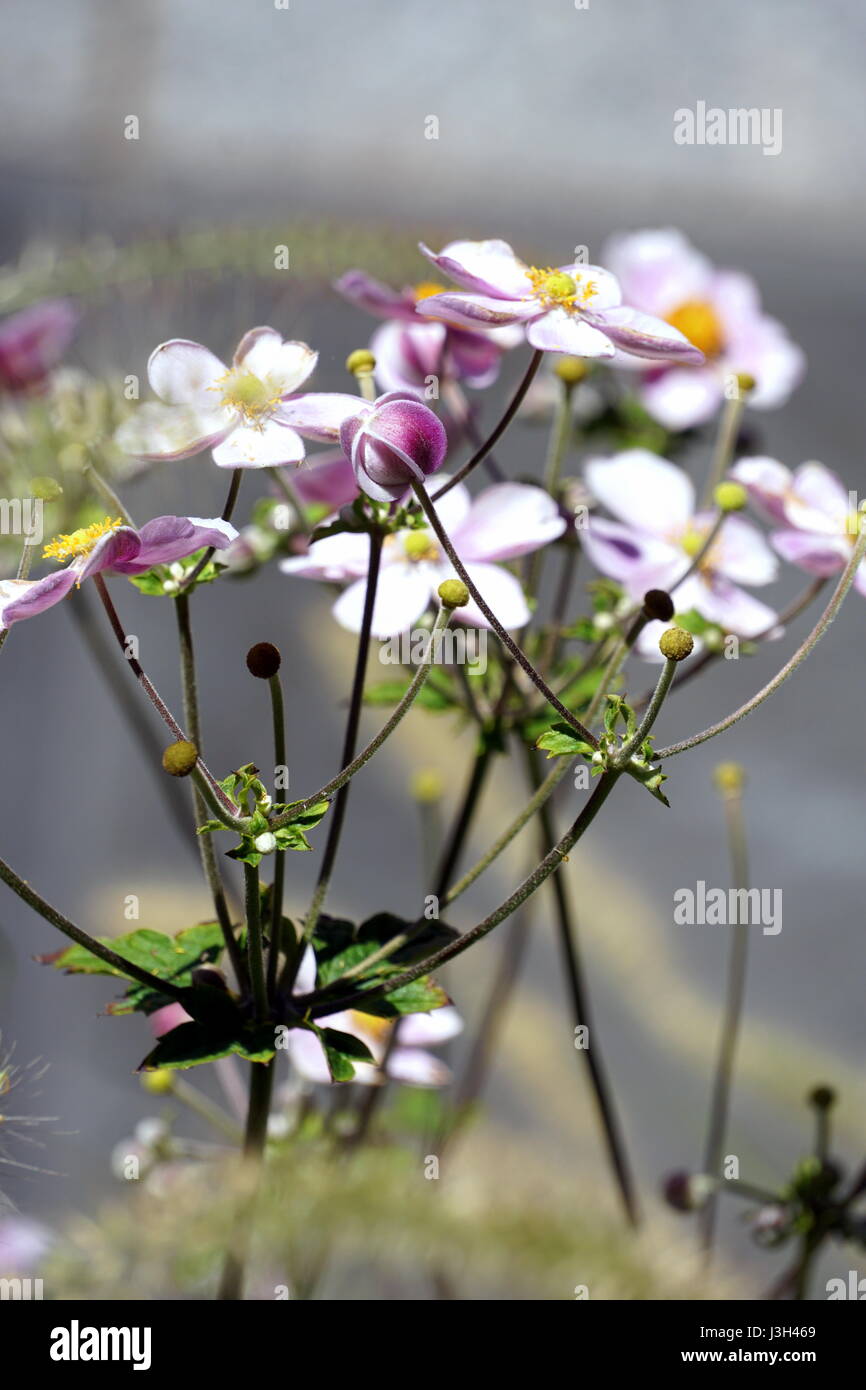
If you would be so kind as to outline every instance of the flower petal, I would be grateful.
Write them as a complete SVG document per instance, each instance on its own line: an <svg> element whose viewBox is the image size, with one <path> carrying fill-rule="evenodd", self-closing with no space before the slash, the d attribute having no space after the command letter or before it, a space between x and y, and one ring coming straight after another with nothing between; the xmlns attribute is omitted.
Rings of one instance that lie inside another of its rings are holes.
<svg viewBox="0 0 866 1390"><path fill-rule="evenodd" d="M305 437L330 443L339 442L341 425L348 419L362 411L363 403L358 397L343 393L319 393L315 392L292 397L282 402L275 415L275 420L292 427Z"/></svg>
<svg viewBox="0 0 866 1390"><path fill-rule="evenodd" d="M400 1022L399 1038L400 1044L409 1047L421 1047L434 1046L451 1040L463 1031L464 1023L458 1010L451 1004L432 1011L405 1015Z"/></svg>
<svg viewBox="0 0 866 1390"><path fill-rule="evenodd" d="M705 361L704 353L692 344L684 334L663 320L629 307L621 306L593 313L593 321L620 350L642 358L675 361L700 365Z"/></svg>
<svg viewBox="0 0 866 1390"><path fill-rule="evenodd" d="M558 538L566 530L566 523L552 497L542 488L518 483L506 482L486 488L474 501L468 514L452 537L462 560L504 561L530 553Z"/></svg>
<svg viewBox="0 0 866 1390"><path fill-rule="evenodd" d="M542 314L528 325L527 337L531 345L541 350L559 352L581 357L613 357L615 352L614 345L607 336L592 325L587 319L571 315L562 308L557 308Z"/></svg>
<svg viewBox="0 0 866 1390"><path fill-rule="evenodd" d="M76 571L70 567L53 573L37 581L21 580L0 580L0 629L9 628L16 622L39 614L62 600L74 586L78 578Z"/></svg>
<svg viewBox="0 0 866 1390"><path fill-rule="evenodd" d="M521 584L510 572L498 565L474 561L465 563L466 570L485 602L506 629L513 630L521 628L529 621L530 613ZM455 610L455 616L461 621L476 627L489 628L489 623L472 598L468 604ZM437 583L442 579L456 577L447 565L443 563L441 576Z"/></svg>
<svg viewBox="0 0 866 1390"><path fill-rule="evenodd" d="M0 387L8 391L20 391L41 383L47 374L58 362L71 341L77 325L79 316L69 301L54 299L35 304L6 318L0 326Z"/></svg>
<svg viewBox="0 0 866 1390"><path fill-rule="evenodd" d="M793 486L793 475L787 467L777 460L763 456L753 456L739 459L730 471L730 477L740 483L747 489L750 499L766 519L778 522L785 520L785 501Z"/></svg>
<svg viewBox="0 0 866 1390"><path fill-rule="evenodd" d="M204 412L192 406L178 405L166 405L160 402L149 402L142 405L116 429L114 438L119 448L134 457L150 460L177 460L192 456L220 444L234 426L237 418L233 413L222 410Z"/></svg>
<svg viewBox="0 0 866 1390"><path fill-rule="evenodd" d="M283 341L280 334L270 327L262 326L250 330L241 341L235 354L234 362L236 366L273 385L276 392L283 396L298 390L314 370L319 355L305 343L298 341Z"/></svg>
<svg viewBox="0 0 866 1390"><path fill-rule="evenodd" d="M141 551L141 541L139 533L133 527L123 526L100 537L90 552L82 560L73 563L78 583L95 574L121 567L135 561Z"/></svg>
<svg viewBox="0 0 866 1390"><path fill-rule="evenodd" d="M735 582L750 585L765 585L777 579L778 566L774 556L762 532L753 524L744 518L734 515L727 515L708 557L712 571ZM712 524L712 513L699 514L695 520L699 523Z"/></svg>
<svg viewBox="0 0 866 1390"><path fill-rule="evenodd" d="M165 404L191 406L200 411L216 411L220 401L220 386L216 383L228 373L225 364L204 346L190 340L174 339L159 345L151 355L148 364L148 378L155 393Z"/></svg>
<svg viewBox="0 0 866 1390"><path fill-rule="evenodd" d="M785 500L784 515L789 524L800 529L831 534L844 531L850 513L857 511L857 496L847 492L838 476L820 462L808 460L794 471L792 488Z"/></svg>
<svg viewBox="0 0 866 1390"><path fill-rule="evenodd" d="M530 319L538 313L538 305L532 300L509 300L472 293L447 292L426 298L423 302L424 317L442 320L448 324L477 329L479 325L494 327L507 326Z"/></svg>
<svg viewBox="0 0 866 1390"><path fill-rule="evenodd" d="M770 537L770 544L784 560L813 575L828 577L842 570L852 554L850 545L841 534L835 535L821 534L787 529L773 532Z"/></svg>
<svg viewBox="0 0 866 1390"><path fill-rule="evenodd" d="M352 500L359 494L350 462L341 451L326 451L314 458L307 456L305 462L291 472L291 483L303 503L307 505L323 505L333 512Z"/></svg>
<svg viewBox="0 0 866 1390"><path fill-rule="evenodd" d="M387 1061L386 1067L387 1075L394 1080L404 1084L427 1087L439 1087L447 1085L452 1080L452 1074L447 1065L435 1056L420 1049L396 1045L392 1051Z"/></svg>
<svg viewBox="0 0 866 1390"><path fill-rule="evenodd" d="M213 451L213 459L217 466L225 468L263 468L301 462L305 455L305 447L299 433L283 424L275 417L265 423L261 429L243 426L235 429Z"/></svg>
<svg viewBox="0 0 866 1390"><path fill-rule="evenodd" d="M680 231L669 228L646 230L612 236L603 248L601 258L620 282L625 302L651 314L666 317L685 302L708 299L712 280L712 264L691 245Z"/></svg>
<svg viewBox="0 0 866 1390"><path fill-rule="evenodd" d="M711 364L704 367L686 368L671 368L646 381L640 391L641 400L648 412L668 430L675 432L706 423L717 411L724 397L724 374Z"/></svg>
<svg viewBox="0 0 866 1390"><path fill-rule="evenodd" d="M604 574L625 585L632 597L639 598L651 587L664 588L682 571L683 553L666 541L617 522L593 516L581 534L582 544L591 563Z"/></svg>
<svg viewBox="0 0 866 1390"><path fill-rule="evenodd" d="M369 563L369 536L359 533L345 532L332 536L328 536L310 545L306 553L281 560L278 565L282 572L294 576L340 583L366 575Z"/></svg>
<svg viewBox="0 0 866 1390"><path fill-rule="evenodd" d="M694 507L694 488L687 474L679 467L646 449L637 448L625 451L611 458L592 458L585 466L585 477L591 492L616 518L642 531L661 537L669 535L679 527L688 526Z"/></svg>
<svg viewBox="0 0 866 1390"><path fill-rule="evenodd" d="M526 266L515 254L511 246L503 240L493 239L481 241L456 241L449 243L438 255L423 243L419 243L421 252L441 271L464 288L497 298L518 299L532 292Z"/></svg>
<svg viewBox="0 0 866 1390"><path fill-rule="evenodd" d="M755 638L772 629L778 616L775 610L729 581L717 575L709 582L700 575L693 575L687 584L694 587L695 597L693 602L690 592L687 599L679 590L676 595L678 607L682 604L682 612L693 605L708 621L718 623L724 630L745 638Z"/></svg>
<svg viewBox="0 0 866 1390"><path fill-rule="evenodd" d="M205 547L224 550L237 538L238 532L232 525L221 518L198 518L167 515L146 522L139 531L140 550L128 560L114 560L111 567L121 574L140 574L158 564L168 564L184 558Z"/></svg>
<svg viewBox="0 0 866 1390"><path fill-rule="evenodd" d="M427 378L441 373L442 354L447 335L445 324L416 322L409 324L399 321L382 324L373 335L370 346L376 360L375 373L376 381L384 391L412 391L416 393L424 388Z"/></svg>
<svg viewBox="0 0 866 1390"><path fill-rule="evenodd" d="M400 320L414 320L416 297L411 289L396 290L372 277L361 270L355 269L347 272L335 282L334 288L348 300L369 313L382 318Z"/></svg>
<svg viewBox="0 0 866 1390"><path fill-rule="evenodd" d="M383 640L412 628L429 604L433 588L431 567L425 564L396 563L381 570L374 607L371 630L374 637ZM365 578L357 581L346 589L334 605L333 615L341 626L354 633L361 631L367 584Z"/></svg>

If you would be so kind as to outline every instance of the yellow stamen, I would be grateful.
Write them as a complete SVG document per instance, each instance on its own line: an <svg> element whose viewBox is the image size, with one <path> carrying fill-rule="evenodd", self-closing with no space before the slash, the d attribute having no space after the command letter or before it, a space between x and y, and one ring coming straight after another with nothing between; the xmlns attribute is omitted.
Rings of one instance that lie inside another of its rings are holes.
<svg viewBox="0 0 866 1390"><path fill-rule="evenodd" d="M587 304L597 293L597 286L595 281L574 276L565 272L550 268L527 267L527 275L531 283L533 295L547 308L563 308L569 313L574 313Z"/></svg>
<svg viewBox="0 0 866 1390"><path fill-rule="evenodd" d="M43 549L43 557L61 561L90 554L97 542L105 535L117 529L123 524L120 518L113 520L107 517L101 522L97 522L68 534L60 534Z"/></svg>
<svg viewBox="0 0 866 1390"><path fill-rule="evenodd" d="M444 288L442 284L432 281L425 281L417 284L413 287L413 291L416 301L419 301L432 296L442 293Z"/></svg>
<svg viewBox="0 0 866 1390"><path fill-rule="evenodd" d="M722 326L717 316L713 305L706 301L691 300L683 303L667 316L667 322L680 331L693 345L701 350L708 358L716 356L721 352L724 346L724 336Z"/></svg>
<svg viewBox="0 0 866 1390"><path fill-rule="evenodd" d="M261 431L281 400L281 392L274 389L273 383L261 379L252 373L233 368L217 380L211 390L222 390L221 405L240 414L247 426Z"/></svg>

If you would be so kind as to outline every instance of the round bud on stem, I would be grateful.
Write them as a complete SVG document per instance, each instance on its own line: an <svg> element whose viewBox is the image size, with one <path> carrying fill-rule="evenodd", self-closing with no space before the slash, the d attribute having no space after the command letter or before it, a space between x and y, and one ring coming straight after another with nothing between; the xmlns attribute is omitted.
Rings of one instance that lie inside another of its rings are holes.
<svg viewBox="0 0 866 1390"><path fill-rule="evenodd" d="M440 584L437 591L443 606L449 609L454 609L468 604L470 597L469 591L466 585L458 579L447 579Z"/></svg>
<svg viewBox="0 0 866 1390"><path fill-rule="evenodd" d="M352 352L346 360L346 368L349 373L355 376L371 374L375 368L376 362L374 354L368 349L359 349Z"/></svg>
<svg viewBox="0 0 866 1390"><path fill-rule="evenodd" d="M706 1202L712 1187L702 1175L690 1173L686 1171L674 1171L665 1176L662 1186L662 1191L667 1204L679 1212L692 1212L700 1209Z"/></svg>
<svg viewBox="0 0 866 1390"><path fill-rule="evenodd" d="M281 665L281 656L279 651L273 644L266 642L260 642L250 648L246 655L246 665L252 675L261 679L269 679L276 675Z"/></svg>
<svg viewBox="0 0 866 1390"><path fill-rule="evenodd" d="M666 659L679 662L687 658L692 652L694 645L694 640L691 634L683 628L673 627L666 630L659 639L659 648L662 654Z"/></svg>
<svg viewBox="0 0 866 1390"><path fill-rule="evenodd" d="M713 777L716 788L723 796L736 796L741 794L745 785L745 771L740 764L733 762L726 762L718 765L714 770Z"/></svg>
<svg viewBox="0 0 866 1390"><path fill-rule="evenodd" d="M188 740L178 740L165 749L162 756L162 764L165 771L174 777L184 777L189 775L195 767L198 757L198 752L196 746Z"/></svg>
<svg viewBox="0 0 866 1390"><path fill-rule="evenodd" d="M716 486L713 493L713 501L721 512L726 513L740 511L746 506L748 498L746 490L740 483L733 481L725 481Z"/></svg>
<svg viewBox="0 0 866 1390"><path fill-rule="evenodd" d="M584 359L566 355L562 355L558 359L553 369L555 373L566 386L572 387L580 383L588 375L589 369Z"/></svg>
<svg viewBox="0 0 866 1390"><path fill-rule="evenodd" d="M265 855L273 852L277 846L277 841L275 835L271 832L265 832L255 838L254 843L255 850L259 853Z"/></svg>
<svg viewBox="0 0 866 1390"><path fill-rule="evenodd" d="M741 395L749 394L756 388L757 382L754 376L746 372L738 372L735 377L738 390Z"/></svg>
<svg viewBox="0 0 866 1390"><path fill-rule="evenodd" d="M140 1077L142 1087L151 1095L166 1095L172 1092L174 1084L174 1078L171 1070L164 1068L142 1073Z"/></svg>
<svg viewBox="0 0 866 1390"><path fill-rule="evenodd" d="M433 804L441 800L443 793L443 784L441 776L435 769L423 769L416 772L411 779L411 793L414 799L423 804Z"/></svg>
<svg viewBox="0 0 866 1390"><path fill-rule="evenodd" d="M810 1092L808 1099L809 1103L817 1110L826 1111L830 1109L836 1103L837 1097L835 1090L828 1086L818 1086Z"/></svg>
<svg viewBox="0 0 866 1390"><path fill-rule="evenodd" d="M670 622L674 615L675 608L674 603L669 593L660 589L651 589L645 593L643 603L644 613L648 619Z"/></svg>

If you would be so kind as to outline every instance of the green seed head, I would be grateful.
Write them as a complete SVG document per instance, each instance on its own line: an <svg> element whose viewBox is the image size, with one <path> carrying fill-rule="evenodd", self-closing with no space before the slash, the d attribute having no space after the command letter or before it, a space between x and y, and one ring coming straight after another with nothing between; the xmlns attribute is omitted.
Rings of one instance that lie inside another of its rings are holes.
<svg viewBox="0 0 866 1390"><path fill-rule="evenodd" d="M575 295L577 287L574 279L565 272L553 272L546 277L542 287L545 295L556 300L566 300Z"/></svg>
<svg viewBox="0 0 866 1390"><path fill-rule="evenodd" d="M184 777L189 775L195 767L198 756L198 752L194 744L187 740L179 740L165 748L162 757L162 762L164 770L171 775L177 777Z"/></svg>
<svg viewBox="0 0 866 1390"><path fill-rule="evenodd" d="M738 389L741 394L749 394L754 390L757 384L755 377L749 373L745 372L740 372L736 374L736 381Z"/></svg>
<svg viewBox="0 0 866 1390"><path fill-rule="evenodd" d="M720 763L714 770L713 777L716 789L724 795L732 796L741 794L745 784L745 771L740 764L733 762Z"/></svg>
<svg viewBox="0 0 866 1390"><path fill-rule="evenodd" d="M690 655L694 646L694 640L691 634L684 629L677 627L673 627L666 630L659 639L659 648L663 656L668 660L681 661Z"/></svg>
<svg viewBox="0 0 866 1390"><path fill-rule="evenodd" d="M432 804L441 800L444 791L442 778L437 770L428 768L417 771L411 779L411 792L414 799L423 804Z"/></svg>
<svg viewBox="0 0 866 1390"><path fill-rule="evenodd" d="M587 363L582 359L562 354L558 359L553 369L555 374L568 386L574 386L585 379L589 371Z"/></svg>
<svg viewBox="0 0 866 1390"><path fill-rule="evenodd" d="M468 604L470 597L469 591L466 585L458 579L450 579L442 582L438 588L438 594L444 606L449 609L454 609Z"/></svg>
<svg viewBox="0 0 866 1390"><path fill-rule="evenodd" d="M172 1071L168 1069L163 1068L142 1073L140 1078L142 1087L151 1095L166 1095L172 1091L174 1083Z"/></svg>
<svg viewBox="0 0 866 1390"><path fill-rule="evenodd" d="M713 501L720 511L725 513L739 511L746 506L748 498L746 490L740 483L733 481L726 481L719 484L713 492Z"/></svg>

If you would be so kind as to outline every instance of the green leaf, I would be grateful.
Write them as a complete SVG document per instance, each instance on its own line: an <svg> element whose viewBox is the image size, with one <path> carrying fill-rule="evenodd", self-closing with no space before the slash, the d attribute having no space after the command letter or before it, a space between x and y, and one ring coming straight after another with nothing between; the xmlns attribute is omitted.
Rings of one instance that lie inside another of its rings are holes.
<svg viewBox="0 0 866 1390"><path fill-rule="evenodd" d="M536 746L540 749L548 752L549 757L566 756L582 756L591 757L595 750L588 744L577 737L569 725L562 722L551 726L536 740Z"/></svg>
<svg viewBox="0 0 866 1390"><path fill-rule="evenodd" d="M181 931L173 937L143 927L118 938L100 938L101 944L109 946L124 959L149 971L160 978L182 987L191 983L192 970L197 966L211 963L218 959L225 943L218 922L206 922ZM71 973L105 975L126 979L122 972L93 954L85 947L74 945L50 959L56 969ZM108 1007L111 1014L121 1014L141 1010L149 1013L167 1001L167 997L135 981L122 1001L116 1001Z"/></svg>
<svg viewBox="0 0 866 1390"><path fill-rule="evenodd" d="M275 1055L275 1031L272 1025L246 1026L234 1036L227 1036L216 1029L195 1021L182 1024L163 1036L139 1066L138 1070L185 1069L213 1061L232 1054L238 1055L249 1061L266 1062Z"/></svg>
<svg viewBox="0 0 866 1390"><path fill-rule="evenodd" d="M448 994L429 976L424 976L384 996L376 999L367 1004L360 1003L356 1006L359 1012L372 1014L381 1017L393 1017L420 1012L429 1012L444 1006L450 1002Z"/></svg>
<svg viewBox="0 0 866 1390"><path fill-rule="evenodd" d="M126 577L141 592L149 596L175 597L184 580L192 571L205 552L205 547L201 549L178 563L184 572L178 579L171 572L171 567L164 565L158 565L142 574ZM217 579L224 568L211 559L194 581L194 588Z"/></svg>
<svg viewBox="0 0 866 1390"><path fill-rule="evenodd" d="M363 698L365 704L372 706L396 706L403 698L411 682L396 680L377 682L365 689ZM453 707L456 702L452 696L437 685L431 684L429 678L415 696L414 704L431 712L443 712Z"/></svg>

